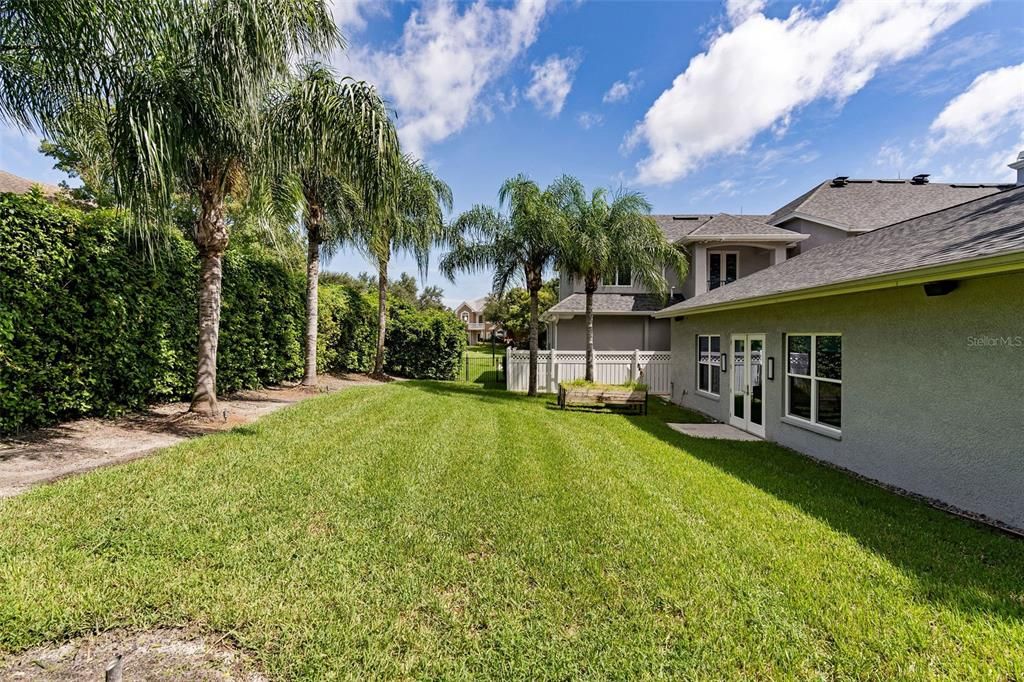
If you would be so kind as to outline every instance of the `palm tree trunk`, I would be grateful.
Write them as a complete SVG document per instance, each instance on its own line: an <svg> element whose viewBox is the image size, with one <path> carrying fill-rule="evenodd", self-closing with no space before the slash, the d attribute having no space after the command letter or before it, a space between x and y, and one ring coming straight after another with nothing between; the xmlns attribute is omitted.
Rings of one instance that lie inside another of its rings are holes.
<svg viewBox="0 0 1024 682"><path fill-rule="evenodd" d="M586 332L586 357L585 380L590 382L594 382L594 326L593 303L594 289L588 284L585 290L585 310Z"/></svg>
<svg viewBox="0 0 1024 682"><path fill-rule="evenodd" d="M320 262L320 248L321 244L319 226L310 223L307 228L308 234L306 304L306 338L304 374L302 384L308 387L314 387L318 384L317 367L318 317L318 282Z"/></svg>
<svg viewBox="0 0 1024 682"><path fill-rule="evenodd" d="M199 342L197 352L197 372L195 388L190 408L191 412L212 416L218 411L216 382L222 285L222 259L228 243L228 231L224 216L223 194L214 182L210 182L200 192L200 214L196 227L195 237L201 260L199 296Z"/></svg>
<svg viewBox="0 0 1024 682"><path fill-rule="evenodd" d="M531 286L529 291L530 299L529 353L529 365L528 396L538 396L538 363L539 341L539 288Z"/></svg>
<svg viewBox="0 0 1024 682"><path fill-rule="evenodd" d="M387 296L388 278L387 274L388 262L381 260L378 265L378 329L376 355L374 364L373 375L379 377L383 376L384 370L387 303Z"/></svg>

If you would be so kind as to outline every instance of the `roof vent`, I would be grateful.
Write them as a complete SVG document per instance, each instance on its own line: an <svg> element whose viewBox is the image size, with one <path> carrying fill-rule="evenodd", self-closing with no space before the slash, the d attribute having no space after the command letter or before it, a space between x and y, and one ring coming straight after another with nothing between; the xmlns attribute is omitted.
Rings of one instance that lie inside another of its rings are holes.
<svg viewBox="0 0 1024 682"><path fill-rule="evenodd" d="M1024 185L1024 151L1021 151L1018 156L1016 161L1010 164L1009 167L1017 171L1016 186Z"/></svg>
<svg viewBox="0 0 1024 682"><path fill-rule="evenodd" d="M847 185L850 176L837 176L832 180L831 185L833 187L843 187Z"/></svg>
<svg viewBox="0 0 1024 682"><path fill-rule="evenodd" d="M685 215L683 216L673 216L672 219L675 220L699 220L700 216Z"/></svg>
<svg viewBox="0 0 1024 682"><path fill-rule="evenodd" d="M929 180L930 174L919 174L912 177L911 184L917 185L921 185L928 184Z"/></svg>

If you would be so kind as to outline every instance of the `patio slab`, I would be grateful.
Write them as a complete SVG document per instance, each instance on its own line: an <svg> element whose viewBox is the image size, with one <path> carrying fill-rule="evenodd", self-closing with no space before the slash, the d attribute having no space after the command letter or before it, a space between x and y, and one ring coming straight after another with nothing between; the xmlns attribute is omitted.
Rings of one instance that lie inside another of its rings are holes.
<svg viewBox="0 0 1024 682"><path fill-rule="evenodd" d="M693 437L739 441L759 441L763 439L725 423L698 424L679 423L668 423L669 427L685 435Z"/></svg>

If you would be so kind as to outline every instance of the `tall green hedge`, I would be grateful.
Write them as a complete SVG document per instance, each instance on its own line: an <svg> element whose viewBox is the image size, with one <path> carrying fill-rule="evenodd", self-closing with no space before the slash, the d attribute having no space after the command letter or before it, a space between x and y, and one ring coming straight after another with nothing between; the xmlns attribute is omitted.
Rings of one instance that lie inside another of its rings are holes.
<svg viewBox="0 0 1024 682"><path fill-rule="evenodd" d="M456 377L462 354L467 344L465 327L451 311L434 309L419 310L397 301L390 306L387 333L387 345L385 357L385 367L388 372L398 375L432 379L450 380ZM437 352L446 348L450 352Z"/></svg>
<svg viewBox="0 0 1024 682"><path fill-rule="evenodd" d="M193 386L197 332L197 261L195 247L178 232L168 233L152 254L132 239L121 217L109 209L84 212L74 207L52 203L37 195L0 194L0 433L8 433L86 414L111 414L157 401L189 398ZM221 329L218 359L218 389L222 394L296 378L301 374L304 315L304 274L293 271L270 256L233 247L225 255ZM338 285L321 285L319 360L323 371L366 371L372 363L376 330L375 304L364 294ZM400 371L413 377L440 377L443 373L427 363L402 362ZM462 346L425 346L416 346L431 357L453 355L456 363ZM435 335L438 344L451 342L447 334ZM402 348L411 347L399 331ZM411 323L398 322L400 331Z"/></svg>

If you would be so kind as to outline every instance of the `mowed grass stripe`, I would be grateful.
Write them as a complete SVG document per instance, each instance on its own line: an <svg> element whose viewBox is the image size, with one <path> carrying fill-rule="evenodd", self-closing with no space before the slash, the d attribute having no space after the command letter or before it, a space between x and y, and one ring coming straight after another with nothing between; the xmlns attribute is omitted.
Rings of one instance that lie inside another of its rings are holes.
<svg viewBox="0 0 1024 682"><path fill-rule="evenodd" d="M533 399L456 384L403 382L350 390L305 402L233 432L182 444L148 460L91 474L0 503L0 647L12 650L94 629L196 622L232 635L273 674L284 679L381 678L790 678L1019 678L1024 667L1024 544L857 481L770 444L703 441L680 436L662 423L694 416L656 403L649 418L556 410L549 399Z"/></svg>

